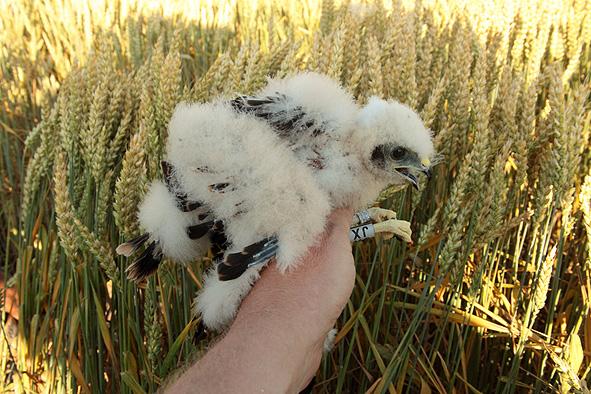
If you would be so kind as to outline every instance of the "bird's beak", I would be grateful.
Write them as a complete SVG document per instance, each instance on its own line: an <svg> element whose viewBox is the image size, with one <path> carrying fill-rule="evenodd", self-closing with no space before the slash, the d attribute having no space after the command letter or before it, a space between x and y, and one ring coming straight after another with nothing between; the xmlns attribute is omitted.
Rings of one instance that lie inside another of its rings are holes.
<svg viewBox="0 0 591 394"><path fill-rule="evenodd" d="M414 189L418 191L419 189L419 183L417 177L412 174L408 174L407 176L407 180L410 182Z"/></svg>
<svg viewBox="0 0 591 394"><path fill-rule="evenodd" d="M410 171L409 172L409 167L404 167L406 168L401 168L397 169L398 174L399 174L417 190L419 189L419 185L417 177Z"/></svg>
<svg viewBox="0 0 591 394"><path fill-rule="evenodd" d="M427 158L425 158L421 160L421 170L429 179L431 175L430 166L431 168L431 161Z"/></svg>
<svg viewBox="0 0 591 394"><path fill-rule="evenodd" d="M429 179L431 175L430 165L430 161L428 159L424 159L419 162L418 161L410 163L408 163L408 166L404 168L398 168L397 172L401 175L417 190L419 189L419 183L418 178L414 175L413 170L416 171L421 172L427 176Z"/></svg>
<svg viewBox="0 0 591 394"><path fill-rule="evenodd" d="M430 171L431 166L431 162L428 158L424 158L423 160L422 158L420 165L420 169L419 169L422 173L426 175L427 179L431 177L431 169Z"/></svg>

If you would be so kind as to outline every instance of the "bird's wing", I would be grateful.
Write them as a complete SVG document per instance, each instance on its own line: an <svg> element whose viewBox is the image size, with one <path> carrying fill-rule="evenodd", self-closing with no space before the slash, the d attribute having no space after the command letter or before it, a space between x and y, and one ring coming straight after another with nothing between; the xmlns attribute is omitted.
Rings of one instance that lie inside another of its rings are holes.
<svg viewBox="0 0 591 394"><path fill-rule="evenodd" d="M322 119L312 116L300 105L294 102L292 98L276 91L274 94L263 96L250 96L242 95L231 100L230 104L235 111L245 113L251 114L268 122L280 136L290 138L309 134L317 136L326 132L326 127Z"/></svg>
<svg viewBox="0 0 591 394"><path fill-rule="evenodd" d="M199 201L209 208L211 225L221 223L229 247L225 255L224 263L234 269L232 276L257 258L270 253L270 241L274 236L277 240L277 256L280 267L286 268L311 246L324 228L325 219L330 209L328 196L318 187L313 175L306 165L298 160L286 143L266 121L234 110L228 103L219 102L209 104L179 105L171 119L167 153L168 160L174 167L174 173L190 201ZM195 228L196 233L203 233L204 227Z"/></svg>
<svg viewBox="0 0 591 394"><path fill-rule="evenodd" d="M350 131L352 125L355 121L358 108L351 95L347 92L335 81L326 76L315 73L301 73L291 77L282 79L271 79L265 88L253 96L239 96L230 102L233 109L238 112L251 114L264 120L270 124L281 137L290 139L291 143L325 135L335 138Z"/></svg>
<svg viewBox="0 0 591 394"><path fill-rule="evenodd" d="M147 232L118 246L117 253L128 257L133 254L145 244L146 248L126 269L128 278L137 282L141 282L157 270L163 257L168 257L174 260L183 261L189 261L202 255L210 246L215 257L222 255L227 244L223 229L223 224L213 218L209 209L203 202L189 199L181 184L175 175L174 167L168 161L161 161L163 182L153 181L139 211L140 224Z"/></svg>
<svg viewBox="0 0 591 394"><path fill-rule="evenodd" d="M240 252L228 253L218 262L217 269L219 279L223 281L236 279L240 276L249 268L259 264L263 263L276 256L279 246L279 240L275 237L269 237L256 242L243 248Z"/></svg>
<svg viewBox="0 0 591 394"><path fill-rule="evenodd" d="M204 202L190 200L176 176L174 167L168 161L162 161L161 163L165 182L170 193L174 194L176 199L178 208L184 212L191 212L200 209L198 213L196 222L186 228L186 233L189 239L196 240L207 238L213 255L216 257L222 256L227 247L227 238L224 231L224 227L222 222L215 219L210 209Z"/></svg>

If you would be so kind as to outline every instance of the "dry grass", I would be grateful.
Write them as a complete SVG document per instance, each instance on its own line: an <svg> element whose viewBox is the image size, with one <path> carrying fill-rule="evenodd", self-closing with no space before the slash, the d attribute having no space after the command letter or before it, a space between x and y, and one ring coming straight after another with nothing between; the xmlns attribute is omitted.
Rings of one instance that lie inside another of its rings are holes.
<svg viewBox="0 0 591 394"><path fill-rule="evenodd" d="M431 1L340 5L331 1L277 4L227 0L188 6L181 2L155 2L154 8L137 2L64 2L55 0L11 2L0 0L0 147L0 236L5 276L20 298L19 322L4 316L0 342L0 366L7 374L0 386L6 392L154 392L168 374L213 339L198 332L189 308L208 261L196 262L187 269L167 263L143 290L124 279L125 261L112 253L119 241L137 233L136 209L148 179L155 178L171 111L179 100L205 101L214 96L256 91L269 75L281 76L303 68L321 71L341 80L361 102L372 94L395 98L418 109L434 132L437 148L444 158L424 190L385 191L382 204L391 205L401 218L412 218L417 243L410 249L396 241L368 242L355 248L359 282L340 320L336 349L325 357L317 377L316 392L445 392L586 391L591 365L591 215L589 77L591 65L591 1Z"/></svg>

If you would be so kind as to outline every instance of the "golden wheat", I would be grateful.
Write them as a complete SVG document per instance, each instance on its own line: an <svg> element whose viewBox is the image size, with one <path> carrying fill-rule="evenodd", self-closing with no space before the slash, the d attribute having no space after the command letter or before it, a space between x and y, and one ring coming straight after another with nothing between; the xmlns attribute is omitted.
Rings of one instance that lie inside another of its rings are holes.
<svg viewBox="0 0 591 394"><path fill-rule="evenodd" d="M205 102L215 97L256 92L269 76L283 76L302 70L320 70L341 81L362 104L373 94L399 100L419 111L433 134L440 157L432 179L418 191L388 189L379 199L414 224L416 245L407 248L396 241L369 242L355 247L359 283L337 325L340 339L334 352L325 356L315 388L317 392L533 391L582 390L589 379L591 260L589 71L591 67L591 0L390 2L249 2L242 0L201 1L196 5L183 2L0 1L0 120L0 210L5 279L12 274L21 300L15 339L0 335L0 358L7 377L0 385L5 391L62 392L153 392L175 368L209 345L213 338L196 331L190 305L209 259L182 267L166 263L144 289L124 280L125 261L114 257L114 245L138 234L137 210L148 180L159 176L159 165L167 135L167 125L175 105L182 100Z"/></svg>

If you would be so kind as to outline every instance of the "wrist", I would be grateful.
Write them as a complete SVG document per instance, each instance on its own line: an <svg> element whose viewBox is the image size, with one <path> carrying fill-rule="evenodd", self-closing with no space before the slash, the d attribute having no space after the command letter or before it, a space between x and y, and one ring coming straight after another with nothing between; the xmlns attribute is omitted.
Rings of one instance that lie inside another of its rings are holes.
<svg viewBox="0 0 591 394"><path fill-rule="evenodd" d="M257 383L256 387L257 391L263 389L267 392L299 392L307 383L316 370L321 360L324 336L320 339L313 340L309 330L301 321L277 314L271 309L258 314L240 314L220 344L223 347L236 347L240 350L236 353L237 359L251 356L252 360L244 360L238 364L248 363L242 370L246 379L253 381L253 370L248 365L257 364L260 373L255 372Z"/></svg>
<svg viewBox="0 0 591 394"><path fill-rule="evenodd" d="M260 388L269 388L273 392L297 392L303 388L314 374L320 364L325 339L328 332L332 327L337 316L328 316L326 309L320 307L319 297L323 297L325 305L327 282L310 287L310 280L305 287L295 271L285 274L279 273L273 265L266 269L258 284L244 301L233 324L220 344L220 346L239 347L242 354L256 355L254 361L261 367L263 379L271 379L266 382L260 381Z"/></svg>

